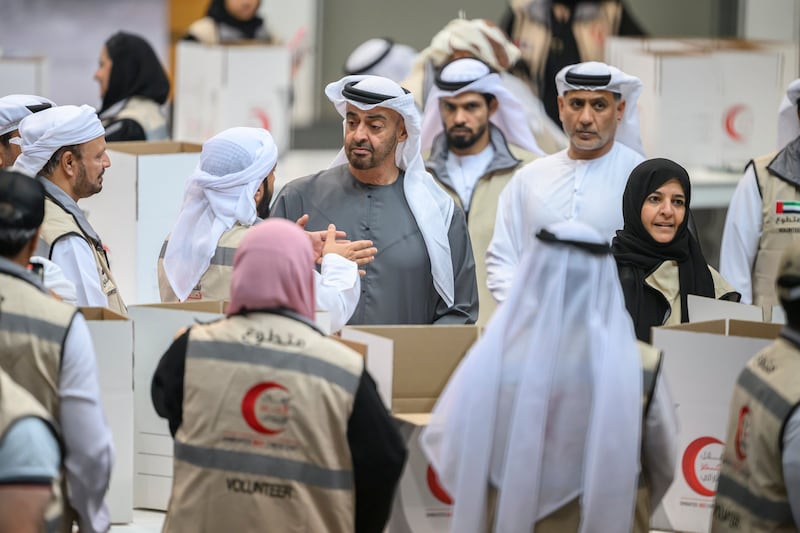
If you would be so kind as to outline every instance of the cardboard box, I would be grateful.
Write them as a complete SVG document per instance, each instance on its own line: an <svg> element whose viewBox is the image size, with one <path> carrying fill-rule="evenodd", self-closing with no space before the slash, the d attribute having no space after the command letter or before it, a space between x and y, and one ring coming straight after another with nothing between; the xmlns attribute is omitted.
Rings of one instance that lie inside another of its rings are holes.
<svg viewBox="0 0 800 533"><path fill-rule="evenodd" d="M709 527L724 440L726 436L729 406L735 383L746 362L775 338L780 330L781 325L731 320L712 321L657 328L653 329L653 345L664 351L661 371L669 385L676 408L679 425L677 440L679 453L674 480L663 499L651 525L654 529L706 533Z"/></svg>
<svg viewBox="0 0 800 533"><path fill-rule="evenodd" d="M172 474L173 440L170 434L167 421L159 417L153 406L150 393L152 378L159 361L174 339L179 329L201 322L213 321L223 316L224 303L216 301L200 301L178 304L159 304L128 307L129 315L134 325L133 351L136 363L133 379L135 408L133 420L135 431L132 441L135 470L133 481L133 501L136 508L166 510L172 486Z"/></svg>
<svg viewBox="0 0 800 533"><path fill-rule="evenodd" d="M48 60L44 57L34 57L24 58L4 57L0 56L0 95L19 94L27 94L45 96L49 94Z"/></svg>
<svg viewBox="0 0 800 533"><path fill-rule="evenodd" d="M112 523L123 524L133 522L133 439L134 398L133 381L133 323L122 316L106 308L86 307L81 309L88 326L96 356L100 396L106 420L112 434L115 451L115 460L106 497Z"/></svg>
<svg viewBox="0 0 800 533"><path fill-rule="evenodd" d="M748 159L775 149L777 130L777 109L789 82L798 76L797 46L793 43L772 43L731 39L684 39L670 40L629 39L616 37L609 40L608 60L625 72L639 77L643 83L643 92L638 104L644 150L649 157L665 157L673 159L688 167L701 166L741 171ZM698 84L692 80L706 80Z"/></svg>
<svg viewBox="0 0 800 533"><path fill-rule="evenodd" d="M394 345L392 399L392 412L400 424L400 430L408 445L408 459L397 490L388 529L389 533L407 533L449 531L452 501L439 483L419 445L419 435L429 420L429 414L451 375L469 349L479 337L479 328L475 326L356 326L355 329L391 339Z"/></svg>
<svg viewBox="0 0 800 533"><path fill-rule="evenodd" d="M291 52L286 46L246 45L207 45L183 41L176 46L176 66L173 138L186 141L202 142L224 129L235 126L262 127L270 131L278 147L279 153L283 153L290 146L291 111L290 96Z"/></svg>
<svg viewBox="0 0 800 533"><path fill-rule="evenodd" d="M756 306L720 300L693 295L688 295L687 300L690 322L700 322L724 319L731 319L755 322L768 322L776 324L786 324L786 318L785 313L781 305L765 306Z"/></svg>
<svg viewBox="0 0 800 533"><path fill-rule="evenodd" d="M80 206L106 246L112 271L126 304L160 302L157 275L157 260L164 240L172 229L182 204L186 179L191 175L199 159L200 145L166 141L162 142L132 142L110 143L107 147L112 166L106 170L102 191L98 194L80 201Z"/></svg>

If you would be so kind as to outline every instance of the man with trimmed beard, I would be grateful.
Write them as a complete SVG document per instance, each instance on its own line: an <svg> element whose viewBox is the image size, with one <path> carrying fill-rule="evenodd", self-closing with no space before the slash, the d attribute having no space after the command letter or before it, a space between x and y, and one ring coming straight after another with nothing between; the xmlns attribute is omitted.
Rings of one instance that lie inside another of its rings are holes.
<svg viewBox="0 0 800 533"><path fill-rule="evenodd" d="M33 176L44 186L46 193L45 216L36 253L51 260L63 270L65 277L75 285L78 306L103 306L125 315L127 311L111 272L107 256L101 240L76 203L101 191L105 169L112 165L106 151L105 131L93 108L86 106L69 106L54 107L26 117L19 125L20 137L13 140L20 143L22 153L15 163L14 170Z"/></svg>
<svg viewBox="0 0 800 533"><path fill-rule="evenodd" d="M642 88L642 81L611 66L598 62L587 62L565 67L555 76L559 91L558 102L562 124L570 142L567 149L529 163L516 172L500 196L493 237L486 254L487 284L496 301L506 301L516 268L533 235L544 226L564 220L576 220L590 225L609 241L623 225L622 198L631 170L643 160L636 104Z"/></svg>
<svg viewBox="0 0 800 533"><path fill-rule="evenodd" d="M450 62L438 73L426 103L422 128L422 151L431 150L426 162L426 168L465 211L475 260L480 307L478 325L486 324L494 309L495 303L486 285L485 254L492 237L499 196L517 169L544 153L540 150L529 128L519 118L524 112L522 105L506 88L501 77L482 61L472 58L461 58Z"/></svg>
<svg viewBox="0 0 800 533"><path fill-rule="evenodd" d="M292 220L308 215L306 231L324 230L332 223L351 240L371 240L378 251L373 262L364 266L365 273L361 281L361 297L349 324L474 324L479 311L473 255L463 212L426 171L420 153L420 118L411 94L390 79L374 76L348 76L327 86L326 94L345 121L344 147L330 168L314 175L292 181L278 195L271 214Z"/></svg>

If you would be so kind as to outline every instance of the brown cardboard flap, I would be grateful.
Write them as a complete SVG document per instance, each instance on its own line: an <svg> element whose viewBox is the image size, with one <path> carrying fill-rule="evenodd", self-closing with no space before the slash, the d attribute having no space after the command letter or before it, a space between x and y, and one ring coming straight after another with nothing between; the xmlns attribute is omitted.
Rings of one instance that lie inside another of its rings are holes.
<svg viewBox="0 0 800 533"><path fill-rule="evenodd" d="M477 326L421 326L358 326L354 329L392 339L394 344L392 404L396 412L409 412L408 408L397 409L403 399L431 399L435 402L453 371L468 350L478 338L479 330ZM433 402L427 401L427 408L413 409L414 413L429 411Z"/></svg>
<svg viewBox="0 0 800 533"><path fill-rule="evenodd" d="M394 418L411 424L419 426L423 426L428 425L430 421L431 415L430 413L403 413L399 414L393 414Z"/></svg>
<svg viewBox="0 0 800 533"><path fill-rule="evenodd" d="M687 331L702 333L709 333L722 335L726 335L726 320L722 319L716 320L702 322L686 323L678 324L670 326L661 326L665 329Z"/></svg>
<svg viewBox="0 0 800 533"><path fill-rule="evenodd" d="M363 357L367 357L367 345L360 343L344 339L340 337L336 336L331 336L329 337L352 349L358 353Z"/></svg>
<svg viewBox="0 0 800 533"><path fill-rule="evenodd" d="M396 415L401 414L426 413L430 413L433 409L438 397L396 398L398 397L392 397L392 413Z"/></svg>
<svg viewBox="0 0 800 533"><path fill-rule="evenodd" d="M136 155L151 155L162 154L185 153L195 153L201 151L203 145L192 143L173 141L159 141L155 142L147 141L126 141L122 142L114 142L108 143L107 148L110 151L116 151Z"/></svg>
<svg viewBox="0 0 800 533"><path fill-rule="evenodd" d="M196 312L220 313L223 314L226 312L229 302L228 300L196 300L190 301L169 303L147 304L138 305L137 307L159 308L166 309L182 310Z"/></svg>
<svg viewBox="0 0 800 533"><path fill-rule="evenodd" d="M742 321L740 320L730 320L728 334L732 336L769 339L775 339L778 335L783 327L781 324Z"/></svg>
<svg viewBox="0 0 800 533"><path fill-rule="evenodd" d="M79 309L87 321L119 320L128 320L127 317L109 309L104 307L80 307Z"/></svg>

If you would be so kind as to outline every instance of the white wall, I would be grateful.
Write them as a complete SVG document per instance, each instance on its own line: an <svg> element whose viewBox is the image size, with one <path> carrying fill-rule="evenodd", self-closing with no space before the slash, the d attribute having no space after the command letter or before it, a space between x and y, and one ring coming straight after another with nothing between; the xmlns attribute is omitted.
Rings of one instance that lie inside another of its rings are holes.
<svg viewBox="0 0 800 533"><path fill-rule="evenodd" d="M45 56L49 58L48 88L43 92L58 104L88 104L99 108L101 102L97 83L93 79L100 49L109 36L120 30L138 34L148 40L166 66L168 26L166 0L0 0L0 47L4 56Z"/></svg>

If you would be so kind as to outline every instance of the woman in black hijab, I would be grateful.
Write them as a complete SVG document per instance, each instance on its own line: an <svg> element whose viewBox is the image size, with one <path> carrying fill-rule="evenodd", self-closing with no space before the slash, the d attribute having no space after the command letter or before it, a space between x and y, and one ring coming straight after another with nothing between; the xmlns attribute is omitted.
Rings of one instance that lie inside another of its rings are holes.
<svg viewBox="0 0 800 533"><path fill-rule="evenodd" d="M100 90L103 101L99 116L106 130L106 141L161 140L168 138L166 120L161 111L161 106L166 102L170 88L169 81L164 70L151 46L142 38L131 33L118 32L107 40L100 53L99 67L94 76L100 85Z"/></svg>
<svg viewBox="0 0 800 533"><path fill-rule="evenodd" d="M688 229L691 188L689 177L685 169L669 159L651 159L641 163L631 172L623 197L624 228L617 232L612 244L627 308L633 320L637 338L648 343L651 337L651 328L665 324L688 322L687 295L692 294L713 298L738 301L740 296L714 269L708 266L697 241Z"/></svg>
<svg viewBox="0 0 800 533"><path fill-rule="evenodd" d="M182 40L196 41L211 45L253 40L270 43L274 40L268 31L263 19L257 16L260 0L212 0L205 17L193 23Z"/></svg>

